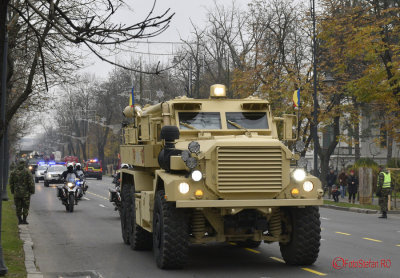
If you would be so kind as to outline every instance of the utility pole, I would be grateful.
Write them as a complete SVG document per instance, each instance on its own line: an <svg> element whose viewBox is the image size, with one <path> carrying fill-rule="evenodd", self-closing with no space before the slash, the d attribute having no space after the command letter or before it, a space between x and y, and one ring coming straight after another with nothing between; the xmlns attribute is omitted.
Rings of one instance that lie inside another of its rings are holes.
<svg viewBox="0 0 400 278"><path fill-rule="evenodd" d="M7 138L8 136L6 127L5 129L6 117L6 107L7 93L6 89L7 73L7 62L8 42L7 27L6 29L7 19L7 7L8 1L3 1L2 5L5 5L5 7L1 7L2 11L1 12L3 16L0 24L0 28L4 28L0 33L4 33L4 37L1 37L3 49L3 53L0 53L0 55L3 55L1 67L1 105L0 109L1 113L0 118L4 132L0 144L0 188L1 192L0 205L0 276L4 276L8 273L8 269L5 264L3 254L3 250L1 242L2 209L2 205L3 197L6 197L8 195L3 195L6 190L7 183L8 167L8 159L9 157L7 149Z"/></svg>
<svg viewBox="0 0 400 278"><path fill-rule="evenodd" d="M318 132L318 111L319 107L317 95L317 69L316 64L317 66L316 55L316 43L315 20L315 0L311 0L311 9L313 29L313 36L312 40L313 48L312 46L313 60L313 100L314 104L313 119L313 132L314 154L314 175L319 177L318 170L318 154L319 148L318 150L319 145Z"/></svg>

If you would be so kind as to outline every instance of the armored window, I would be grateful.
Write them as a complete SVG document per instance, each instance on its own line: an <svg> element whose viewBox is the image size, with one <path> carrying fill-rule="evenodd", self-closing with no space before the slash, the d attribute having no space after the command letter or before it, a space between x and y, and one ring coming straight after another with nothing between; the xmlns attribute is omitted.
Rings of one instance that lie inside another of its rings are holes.
<svg viewBox="0 0 400 278"><path fill-rule="evenodd" d="M226 113L227 125L228 129L239 129L243 128L248 129L268 129L269 127L268 123L267 114L264 112L228 112Z"/></svg>
<svg viewBox="0 0 400 278"><path fill-rule="evenodd" d="M221 129L221 121L219 112L178 112L179 120L179 127L181 130L212 129Z"/></svg>

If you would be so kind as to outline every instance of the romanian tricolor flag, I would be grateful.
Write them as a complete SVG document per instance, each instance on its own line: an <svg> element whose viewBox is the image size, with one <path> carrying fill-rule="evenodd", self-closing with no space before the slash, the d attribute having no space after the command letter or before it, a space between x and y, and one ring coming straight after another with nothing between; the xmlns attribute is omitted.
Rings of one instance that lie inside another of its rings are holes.
<svg viewBox="0 0 400 278"><path fill-rule="evenodd" d="M134 86L132 86L132 89L131 94L129 98L129 105L132 107L134 107Z"/></svg>
<svg viewBox="0 0 400 278"><path fill-rule="evenodd" d="M300 87L299 89L294 91L293 96L293 106L296 107L300 107Z"/></svg>

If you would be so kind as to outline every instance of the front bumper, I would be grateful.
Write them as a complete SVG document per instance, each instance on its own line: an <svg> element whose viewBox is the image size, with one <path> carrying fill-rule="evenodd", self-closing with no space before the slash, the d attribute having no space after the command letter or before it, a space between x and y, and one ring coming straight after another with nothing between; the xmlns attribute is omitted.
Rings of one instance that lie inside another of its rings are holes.
<svg viewBox="0 0 400 278"><path fill-rule="evenodd" d="M86 172L84 173L85 177L93 177L95 178L100 177L102 176L102 172Z"/></svg>
<svg viewBox="0 0 400 278"><path fill-rule="evenodd" d="M299 206L318 206L323 205L323 198L319 199L271 199L249 200L176 200L176 208L205 208L209 207L220 208L249 208L272 207Z"/></svg>
<svg viewBox="0 0 400 278"><path fill-rule="evenodd" d="M46 179L48 178L44 179L44 181L52 184L60 184L64 182L63 180L55 179Z"/></svg>

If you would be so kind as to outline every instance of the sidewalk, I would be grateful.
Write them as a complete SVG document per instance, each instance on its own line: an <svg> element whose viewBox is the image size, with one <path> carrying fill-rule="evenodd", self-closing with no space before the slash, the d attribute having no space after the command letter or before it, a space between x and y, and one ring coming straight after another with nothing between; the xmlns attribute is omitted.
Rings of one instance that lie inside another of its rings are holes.
<svg viewBox="0 0 400 278"><path fill-rule="evenodd" d="M328 198L327 194L323 198L324 200L331 201L332 203L332 204L324 204L323 207L340 210L346 211L350 211L362 213L368 213L372 214L375 213L379 213L379 198L375 196L373 197L371 205L365 205L366 206L364 207L358 207L360 206L364 206L364 205L360 204L358 200L357 201L358 196L358 194L354 204L353 203L349 203L348 198L348 196L345 196L345 198L341 198L341 196L339 196L339 202L335 203L333 203L333 199L332 197ZM390 214L400 214L400 199L397 199L397 208L393 206L395 205L394 200L392 200L392 210L387 212ZM377 207L372 207L375 206Z"/></svg>

